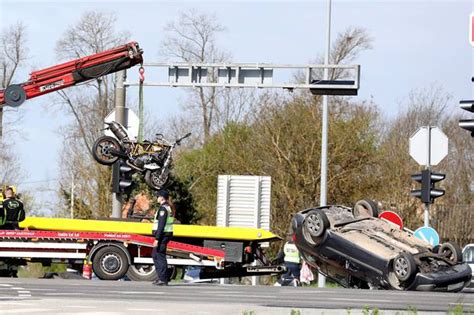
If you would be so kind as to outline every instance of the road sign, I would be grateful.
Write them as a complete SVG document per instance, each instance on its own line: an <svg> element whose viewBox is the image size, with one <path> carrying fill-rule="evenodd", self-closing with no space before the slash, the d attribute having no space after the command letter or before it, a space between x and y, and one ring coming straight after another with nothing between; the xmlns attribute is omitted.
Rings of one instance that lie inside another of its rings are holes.
<svg viewBox="0 0 474 315"><path fill-rule="evenodd" d="M138 135L139 123L139 119L137 115L130 109L129 108L125 108L125 117L126 125L124 126L127 130L127 133L130 139L133 140L137 139ZM104 123L109 122L116 121L115 110L114 110L108 114L104 119ZM110 130L106 130L104 133L105 135L115 137L115 136ZM104 128L106 127L108 126L104 126Z"/></svg>
<svg viewBox="0 0 474 315"><path fill-rule="evenodd" d="M448 138L438 127L426 126L418 129L410 138L409 149L410 155L418 164L426 166L437 165L448 153Z"/></svg>
<svg viewBox="0 0 474 315"><path fill-rule="evenodd" d="M414 232L414 236L432 245L433 246L439 245L439 243L440 239L438 234L433 228L429 227L420 227Z"/></svg>
<svg viewBox="0 0 474 315"><path fill-rule="evenodd" d="M380 212L379 218L384 219L397 225L401 228L399 229L403 229L403 222L401 218L397 213L390 211L385 211L381 213Z"/></svg>

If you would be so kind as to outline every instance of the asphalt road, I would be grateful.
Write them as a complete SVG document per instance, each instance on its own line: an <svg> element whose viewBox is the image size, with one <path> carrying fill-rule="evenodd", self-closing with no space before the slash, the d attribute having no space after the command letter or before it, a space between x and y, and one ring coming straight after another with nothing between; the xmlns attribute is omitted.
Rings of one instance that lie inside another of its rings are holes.
<svg viewBox="0 0 474 315"><path fill-rule="evenodd" d="M383 291L344 289L332 289L252 286L196 284L172 284L167 287L155 287L146 282L69 280L57 279L22 279L0 278L0 314L38 313L47 314L59 313L64 314L141 314L151 312L155 314L253 314L290 314L292 310L299 310L303 314L348 314L347 309L351 310L350 314L360 314L362 309L376 307L385 314L394 314L400 310L410 315L409 310L417 309L418 314L444 314L450 309L462 306L463 310L474 312L474 293L444 293Z"/></svg>

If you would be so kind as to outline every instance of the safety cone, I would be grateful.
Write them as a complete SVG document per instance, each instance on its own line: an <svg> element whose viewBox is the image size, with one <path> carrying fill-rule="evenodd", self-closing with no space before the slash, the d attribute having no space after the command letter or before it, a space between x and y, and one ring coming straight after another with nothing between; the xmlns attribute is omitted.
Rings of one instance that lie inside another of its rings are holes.
<svg viewBox="0 0 474 315"><path fill-rule="evenodd" d="M82 274L83 278L90 280L92 277L92 268L91 264L89 264L86 260L83 265L83 270Z"/></svg>

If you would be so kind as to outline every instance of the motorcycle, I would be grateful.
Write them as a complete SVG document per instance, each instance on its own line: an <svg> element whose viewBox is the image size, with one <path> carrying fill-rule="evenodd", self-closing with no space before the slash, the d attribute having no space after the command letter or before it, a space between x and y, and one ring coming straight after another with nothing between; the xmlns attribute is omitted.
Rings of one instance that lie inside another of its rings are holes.
<svg viewBox="0 0 474 315"><path fill-rule="evenodd" d="M158 190L164 187L168 180L170 171L172 167L172 154L175 148L181 144L181 141L190 136L191 132L172 143L165 139L162 134L157 134L154 141L145 140L142 142L135 141L130 139L125 128L120 123L114 122L109 122L104 130L109 130L117 137L105 136L101 136L94 142L92 152L94 159L99 163L103 165L112 165L119 159L123 159L131 168L143 174L146 183L152 188Z"/></svg>

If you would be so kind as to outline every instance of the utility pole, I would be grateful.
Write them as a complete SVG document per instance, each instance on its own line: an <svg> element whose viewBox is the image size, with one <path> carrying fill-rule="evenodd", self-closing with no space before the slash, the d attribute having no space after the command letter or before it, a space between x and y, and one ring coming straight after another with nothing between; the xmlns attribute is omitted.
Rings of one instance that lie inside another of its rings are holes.
<svg viewBox="0 0 474 315"><path fill-rule="evenodd" d="M320 206L323 206L327 205L327 157L328 135L328 95L323 95L322 112L322 133L321 156L321 165L320 198ZM327 43L325 57L325 65L329 65L330 47L331 19L331 0L328 0L327 23ZM326 278L319 272L318 279L318 287L325 287L326 282ZM327 66L324 70L324 80L328 80L329 74Z"/></svg>
<svg viewBox="0 0 474 315"><path fill-rule="evenodd" d="M74 198L75 183L74 172L72 172L71 175L72 175L71 184L70 204L70 210L71 218L74 219Z"/></svg>
<svg viewBox="0 0 474 315"><path fill-rule="evenodd" d="M116 72L115 77L115 121L121 124L126 127L127 126L126 115L126 89L124 85L126 78L126 70L123 70ZM112 193L112 218L120 218L121 214L122 202L122 194L118 193Z"/></svg>

